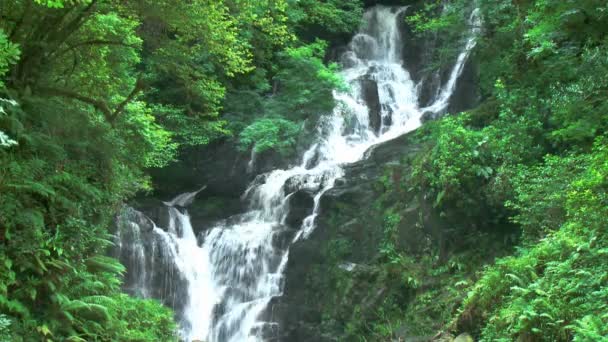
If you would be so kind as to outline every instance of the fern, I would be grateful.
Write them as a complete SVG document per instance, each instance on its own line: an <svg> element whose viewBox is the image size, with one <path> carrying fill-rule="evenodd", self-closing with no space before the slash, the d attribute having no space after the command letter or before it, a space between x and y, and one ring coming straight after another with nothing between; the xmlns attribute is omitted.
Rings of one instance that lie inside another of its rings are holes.
<svg viewBox="0 0 608 342"><path fill-rule="evenodd" d="M89 303L82 300L71 300L61 306L61 310L70 313L74 315L74 317L79 316L83 316L97 320L106 321L110 320L111 318L108 308L102 305L93 303Z"/></svg>
<svg viewBox="0 0 608 342"><path fill-rule="evenodd" d="M26 306L21 302L17 300L12 300L0 294L0 308L2 308L8 312L26 317L28 317L30 313L30 312Z"/></svg>
<svg viewBox="0 0 608 342"><path fill-rule="evenodd" d="M87 303L94 304L102 305L108 307L116 306L117 304L116 300L110 297L102 295L95 295L93 296L89 296L81 298L81 300Z"/></svg>
<svg viewBox="0 0 608 342"><path fill-rule="evenodd" d="M599 317L590 315L588 315L577 321L576 320L576 324L569 326L575 333L573 341L578 342L593 342L597 341L600 342L604 342L608 341L608 334L607 321L603 320Z"/></svg>
<svg viewBox="0 0 608 342"><path fill-rule="evenodd" d="M2 314L0 314L0 342L10 342L11 340L11 336L12 334L10 330L12 322L11 321L6 315Z"/></svg>
<svg viewBox="0 0 608 342"><path fill-rule="evenodd" d="M125 267L117 260L113 258L105 256L100 255L96 255L87 259L86 262L87 266L91 272L107 272L117 274L123 274L125 271Z"/></svg>

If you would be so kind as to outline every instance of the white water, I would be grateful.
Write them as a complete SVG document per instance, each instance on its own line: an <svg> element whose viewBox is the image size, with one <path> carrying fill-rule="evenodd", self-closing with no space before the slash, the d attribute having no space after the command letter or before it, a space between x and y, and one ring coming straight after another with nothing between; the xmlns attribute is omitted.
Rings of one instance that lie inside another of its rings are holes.
<svg viewBox="0 0 608 342"><path fill-rule="evenodd" d="M420 127L420 117L424 111L443 111L447 106L457 80L475 43L476 28L472 29L470 38L460 54L448 80L432 105L419 109L417 89L408 72L402 67L401 52L403 45L398 26L405 8L393 8L377 6L367 11L359 33L353 37L348 50L342 57L345 65L342 75L351 87L349 92L338 92L334 94L338 104L332 113L321 118L316 141L304 154L300 165L287 170L276 170L262 176L252 183L243 196L251 210L206 231L200 247L190 225L189 217L172 206L186 206L198 192L183 194L168 202L170 218L168 232L155 227L153 233L162 238L163 246L187 284L187 301L182 314L182 335L187 341L197 340L215 342L263 341L267 333L277 323L261 321L261 316L271 299L282 294L282 277L289 255L289 247L281 248L277 242L285 233L285 220L289 210L288 200L295 191L304 189L313 194L314 208L291 240L292 243L313 234L321 196L334 186L334 182L343 175L343 165L360 160L370 147ZM376 82L382 121L378 132L370 126L368 105L365 101L363 83L364 78ZM136 258L142 258L143 248L133 248ZM479 15L474 12L469 21L475 25ZM136 286L147 287L139 282Z"/></svg>
<svg viewBox="0 0 608 342"><path fill-rule="evenodd" d="M448 107L451 96L454 91L458 79L462 73L466 62L471 52L476 45L478 36L481 30L481 17L479 9L477 8L472 11L468 21L470 28L470 34L467 40L465 47L458 57L447 84L443 86L437 99L429 106L423 109L423 111L440 112L444 110Z"/></svg>

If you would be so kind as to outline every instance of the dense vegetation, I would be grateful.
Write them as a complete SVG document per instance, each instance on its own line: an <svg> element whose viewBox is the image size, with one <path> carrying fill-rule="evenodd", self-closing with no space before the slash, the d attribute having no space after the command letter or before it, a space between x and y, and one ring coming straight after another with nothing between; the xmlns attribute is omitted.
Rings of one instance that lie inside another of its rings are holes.
<svg viewBox="0 0 608 342"><path fill-rule="evenodd" d="M222 137L238 140L242 148L291 150L304 122L333 107L331 90L342 85L332 66L323 63L327 43L316 38L334 38L351 32L359 23L363 7L359 2L335 0L325 2L284 0L272 1L220 0L172 1L10 0L0 3L0 341L168 341L177 339L172 312L155 301L132 298L120 292L122 265L105 255L111 242L112 218L124 201L137 192L152 188L146 170L165 166L176 159L181 146L201 145Z"/></svg>
<svg viewBox="0 0 608 342"><path fill-rule="evenodd" d="M178 339L172 312L155 301L131 298L120 291L123 266L106 255L111 242L112 219L125 200L152 187L147 171L176 161L181 147L207 144L217 139L231 139L240 150L291 152L318 116L334 107L331 90L345 86L335 72L339 66L324 62L329 43L341 41L357 27L363 11L360 1L338 0L206 0L184 1L10 0L0 3L0 341L169 341ZM388 293L372 314L337 304L321 328L341 326L350 340L385 340L399 336L399 327L406 325L416 336L432 336L439 332L468 332L483 341L608 341L608 194L608 4L602 0L480 0L426 1L405 19L419 35L438 34L446 45L434 53L429 69L451 64L462 42L463 20L478 5L484 25L472 58L479 71L481 98L479 107L427 124L412 137L423 150L388 168L378 185L383 194L377 198L370 213L381 218L379 245L369 271ZM400 242L402 225L413 201L436 212L446 230L439 241L425 241L416 253ZM337 293L368 284L354 284L343 275L319 274L317 281ZM353 241L331 241L328 264Z"/></svg>
<svg viewBox="0 0 608 342"><path fill-rule="evenodd" d="M394 270L396 264L405 287L406 300L392 294L367 323L354 323L352 331L363 340L380 340L398 336L398 327L406 325L418 336L433 336L439 331L458 333L467 331L482 341L608 341L608 267L605 261L608 245L608 137L605 132L608 124L608 7L605 1L499 0L474 2L455 0L440 8L440 2L428 3L406 19L421 34L436 33L445 37L456 37L462 30L462 20L475 6L479 6L483 19L483 31L473 57L478 66L482 99L478 108L426 124L415 136L424 147L414 160L405 161L412 174L398 188L388 179L383 202L386 227L385 259L377 264L383 269ZM442 242L418 255L395 247L395 232L408 203L399 188L421 195L438 211L447 229L448 248ZM449 45L435 53L435 67L454 60L453 48Z"/></svg>

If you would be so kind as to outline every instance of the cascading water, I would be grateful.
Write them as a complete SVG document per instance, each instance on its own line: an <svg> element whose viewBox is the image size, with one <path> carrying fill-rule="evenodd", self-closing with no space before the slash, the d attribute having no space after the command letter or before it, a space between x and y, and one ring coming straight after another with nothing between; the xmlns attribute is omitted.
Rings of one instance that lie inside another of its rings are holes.
<svg viewBox="0 0 608 342"><path fill-rule="evenodd" d="M449 79L445 86L443 86L433 104L423 109L423 111L438 112L445 110L448 106L451 96L455 89L457 80L462 73L465 63L476 44L476 39L481 30L481 18L479 9L477 8L471 12L468 22L470 29L470 34L465 45L465 47L458 57Z"/></svg>
<svg viewBox="0 0 608 342"><path fill-rule="evenodd" d="M286 266L291 243L309 236L313 231L321 197L343 174L342 165L362 159L368 148L419 127L422 113L429 110L438 112L445 109L475 41L479 17L476 10L470 17L471 35L450 74L450 78L438 92L439 96L430 106L420 109L418 103L417 86L403 67L401 56L402 42L399 29L401 14L408 9L377 6L367 11L358 34L354 36L342 58L344 68L342 75L350 87L350 92L335 92L335 98L338 104L332 113L320 118L316 142L304 153L301 164L287 170L276 170L257 177L242 197L249 203L249 212L232 217L205 231L198 244L188 216L182 207L187 206L198 192L183 194L165 203L169 214L167 231L160 229L142 214L131 211L121 226L118 247L121 258L128 265L127 286L138 295L158 298L177 309L184 339L217 342L263 341L277 324L263 321L262 316L271 299L281 295L283 270ZM290 198L301 189L312 195L313 207L310 215L304 219L300 229L290 235L286 224ZM287 243L280 242L289 235Z"/></svg>

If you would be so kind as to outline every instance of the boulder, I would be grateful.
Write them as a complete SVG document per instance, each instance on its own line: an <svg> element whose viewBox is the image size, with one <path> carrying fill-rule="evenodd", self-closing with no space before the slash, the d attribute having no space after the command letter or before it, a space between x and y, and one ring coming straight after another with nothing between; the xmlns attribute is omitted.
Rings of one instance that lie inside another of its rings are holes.
<svg viewBox="0 0 608 342"><path fill-rule="evenodd" d="M299 190L289 196L289 211L285 220L285 224L294 229L299 229L301 226L304 219L308 216L312 214L314 204L314 200L311 193L307 191L303 190Z"/></svg>
<svg viewBox="0 0 608 342"><path fill-rule="evenodd" d="M382 121L381 106L379 97L378 86L375 80L374 80L368 75L364 75L359 81L361 88L361 94L363 99L366 103L369 111L369 124L371 129L377 134L379 133L381 127Z"/></svg>
<svg viewBox="0 0 608 342"><path fill-rule="evenodd" d="M420 120L423 123L434 120L438 119L443 115L436 112L430 111L425 111L421 116Z"/></svg>
<svg viewBox="0 0 608 342"><path fill-rule="evenodd" d="M285 193L287 194L299 191L300 190L305 191L312 194L316 193L323 188L327 180L327 176L321 174L321 175L302 174L300 175L296 175L290 178L285 182L284 189Z"/></svg>
<svg viewBox="0 0 608 342"><path fill-rule="evenodd" d="M463 333L459 335L452 341L455 342L475 342L473 338L467 333Z"/></svg>

